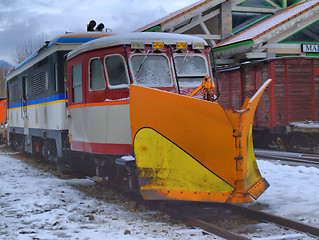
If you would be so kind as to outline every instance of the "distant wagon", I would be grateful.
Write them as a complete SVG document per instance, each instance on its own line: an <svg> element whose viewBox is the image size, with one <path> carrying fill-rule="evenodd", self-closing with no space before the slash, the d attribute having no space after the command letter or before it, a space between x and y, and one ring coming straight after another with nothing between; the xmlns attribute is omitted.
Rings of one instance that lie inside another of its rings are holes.
<svg viewBox="0 0 319 240"><path fill-rule="evenodd" d="M312 149L319 148L318 125L313 122L319 121L319 59L311 57L282 57L267 60L244 63L237 67L224 69L219 71L221 95L219 99L220 103L226 108L232 109L240 107L243 103L245 98L252 96L263 83L269 78L273 80L269 87L264 93L258 106L254 120L255 139L256 146L267 147L283 148L286 150L302 151L306 148Z"/></svg>

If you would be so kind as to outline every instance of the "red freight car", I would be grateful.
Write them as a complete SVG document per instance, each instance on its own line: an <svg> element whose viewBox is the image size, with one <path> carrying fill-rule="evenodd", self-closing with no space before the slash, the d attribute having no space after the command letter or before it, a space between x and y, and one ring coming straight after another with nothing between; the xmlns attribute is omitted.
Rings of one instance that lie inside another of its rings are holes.
<svg viewBox="0 0 319 240"><path fill-rule="evenodd" d="M257 109L254 122L254 129L259 131L255 131L256 146L273 145L277 145L281 142L285 150L296 150L296 148L311 148L313 150L319 148L316 143L319 138L319 134L314 132L319 132L318 124L314 124L315 121L319 121L319 59L306 57L284 57L260 61L244 63L237 67L219 70L218 74L219 78L221 95L218 101L226 108L231 108L238 109L247 97L251 97L263 83L269 78L274 79L263 95ZM262 129L262 138L258 138L261 132ZM262 143L257 139L264 139ZM264 140L268 140L267 144Z"/></svg>
<svg viewBox="0 0 319 240"><path fill-rule="evenodd" d="M4 99L0 101L0 143L3 142L5 142L7 137L6 122L7 124L7 103L7 99Z"/></svg>

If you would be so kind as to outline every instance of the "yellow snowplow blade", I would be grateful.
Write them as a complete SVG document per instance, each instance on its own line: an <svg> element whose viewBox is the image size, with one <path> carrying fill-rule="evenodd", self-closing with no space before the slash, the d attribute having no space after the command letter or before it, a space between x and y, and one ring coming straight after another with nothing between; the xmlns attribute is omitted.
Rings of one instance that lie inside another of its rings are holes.
<svg viewBox="0 0 319 240"><path fill-rule="evenodd" d="M142 196L146 199L171 199L193 201L226 202L248 202L252 201L250 197L256 198L268 187L268 183L261 177L255 159L252 143L252 124L254 113L261 95L264 90L270 82L270 79L261 88L252 99L244 104L245 108L238 111L229 110L225 111L218 103L201 100L141 86L132 85L130 91L130 107L132 139L138 172L139 183Z"/></svg>

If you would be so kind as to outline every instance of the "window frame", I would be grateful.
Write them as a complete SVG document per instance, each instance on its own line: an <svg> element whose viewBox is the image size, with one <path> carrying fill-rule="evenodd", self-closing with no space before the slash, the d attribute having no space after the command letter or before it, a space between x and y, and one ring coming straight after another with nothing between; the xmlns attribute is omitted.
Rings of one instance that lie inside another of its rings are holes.
<svg viewBox="0 0 319 240"><path fill-rule="evenodd" d="M202 58L202 60L203 58L206 66L206 72L207 74L211 74L210 70L208 66L208 62L206 56L202 54L194 53L189 53L187 57L190 56L198 56ZM174 60L176 63L175 58L176 57L183 57L188 53L174 53L173 58L174 56ZM183 75L182 77L187 77L187 75ZM191 76L195 76L193 75L188 75ZM176 76L180 77L178 75ZM175 67L177 68L177 66ZM177 70L179 69L175 69ZM175 73L177 74L179 73Z"/></svg>
<svg viewBox="0 0 319 240"><path fill-rule="evenodd" d="M191 53L188 54L188 56L197 56L201 57L204 61L206 66L206 72L208 74L203 77L208 76L211 80L213 75L212 73L212 69L210 68L209 67L209 63L206 54L200 54L191 52ZM175 79L175 77L180 78L188 78L195 75L183 75L181 76L176 72L176 74L174 74L174 78L176 82L179 79ZM174 53L172 61L175 61L176 64L175 57L183 57L188 53ZM213 84L215 84L213 80L212 79ZM205 79L203 78L201 82ZM177 71L178 69L175 70ZM175 67L177 68L177 66ZM188 88L187 86L186 88Z"/></svg>
<svg viewBox="0 0 319 240"><path fill-rule="evenodd" d="M129 89L130 85L130 80L129 75L125 58L120 54L116 53L114 54L110 54L105 56L103 60L104 70L105 75L106 77L106 81L107 85L110 90L119 89ZM112 57L114 56L120 56L123 61L126 75L127 77L127 84L120 84L115 86L110 84L109 78L108 71L106 64L106 58Z"/></svg>
<svg viewBox="0 0 319 240"><path fill-rule="evenodd" d="M94 57L89 60L88 69L88 89L90 92L103 91L105 90L107 85L106 82L105 75L104 75L105 73L103 67L103 63L102 63L100 58L98 57ZM103 89L91 89L91 62L97 59L101 63L102 71L104 82L105 84Z"/></svg>
<svg viewBox="0 0 319 240"><path fill-rule="evenodd" d="M84 102L83 101L83 66L82 62L80 62L73 64L71 67L72 80L71 84L72 90L72 103L76 104ZM80 66L81 80L81 85L77 85L76 87L81 86L81 101L76 101L75 103L75 95L74 86L75 88L74 83L74 74L73 70L75 66L76 66L78 65Z"/></svg>
<svg viewBox="0 0 319 240"><path fill-rule="evenodd" d="M172 59L168 57L166 53L153 53L151 52L147 55L150 56L162 56L167 60L169 72L170 77L171 81L171 84L166 86L160 85L156 86L152 85L148 85L145 87L156 88L170 88L174 87L175 84L176 86L176 81L175 76L173 72L174 71L172 65L173 67ZM139 55L144 56L148 53L147 52L144 52L140 53L135 53L131 55L130 54L129 61L133 80L134 84L136 84L140 86L144 86L146 85L141 85L137 83L133 68L132 59L133 57Z"/></svg>

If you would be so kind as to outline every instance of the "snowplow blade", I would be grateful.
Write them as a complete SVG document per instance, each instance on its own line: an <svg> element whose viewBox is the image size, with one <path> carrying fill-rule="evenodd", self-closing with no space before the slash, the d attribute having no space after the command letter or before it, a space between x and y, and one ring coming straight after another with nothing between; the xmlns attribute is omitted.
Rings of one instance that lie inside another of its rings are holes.
<svg viewBox="0 0 319 240"><path fill-rule="evenodd" d="M242 109L237 111L223 109L218 103L201 100L141 86L132 85L130 91L130 110L132 138L138 173L138 179L142 196L146 199L158 200L163 199L216 202L251 202L252 198L256 199L268 187L268 183L260 175L254 154L252 143L252 124L255 110L262 93L270 82L269 79L250 100L246 101Z"/></svg>

